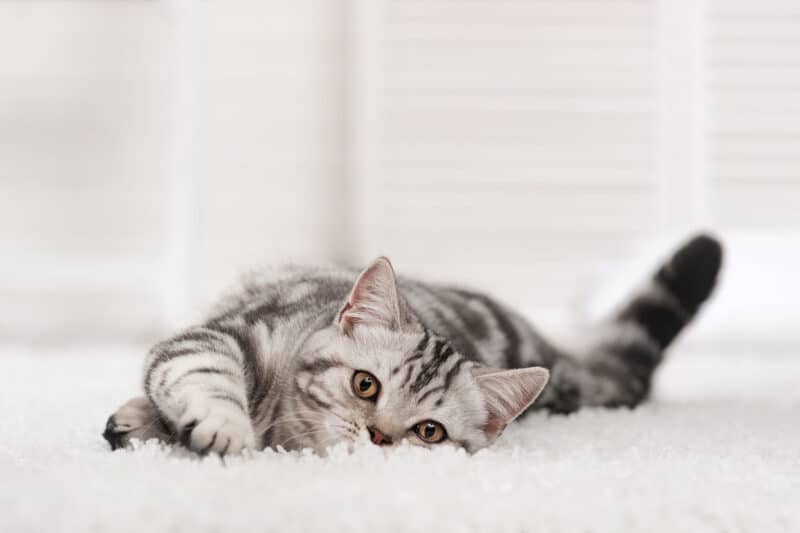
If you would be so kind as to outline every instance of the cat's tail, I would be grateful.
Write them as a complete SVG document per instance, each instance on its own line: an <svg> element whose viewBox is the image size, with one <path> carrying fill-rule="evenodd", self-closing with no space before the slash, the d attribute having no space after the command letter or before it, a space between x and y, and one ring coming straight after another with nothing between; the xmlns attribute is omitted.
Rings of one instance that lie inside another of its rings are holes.
<svg viewBox="0 0 800 533"><path fill-rule="evenodd" d="M702 305L712 295L722 263L723 252L721 244L713 237L701 234L684 243L655 273L603 326L604 332L590 349L585 362L594 374L609 378L617 389L610 399L601 402L606 405L634 406L648 396L653 373L663 358L664 351L697 314Z"/></svg>

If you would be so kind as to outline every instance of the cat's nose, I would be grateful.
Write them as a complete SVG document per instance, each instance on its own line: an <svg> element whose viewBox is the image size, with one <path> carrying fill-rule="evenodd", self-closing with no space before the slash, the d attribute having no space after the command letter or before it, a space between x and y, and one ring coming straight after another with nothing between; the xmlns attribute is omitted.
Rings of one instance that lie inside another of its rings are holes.
<svg viewBox="0 0 800 533"><path fill-rule="evenodd" d="M388 445L392 443L392 439L378 429L373 427L369 427L368 430L370 436L370 440L377 445Z"/></svg>

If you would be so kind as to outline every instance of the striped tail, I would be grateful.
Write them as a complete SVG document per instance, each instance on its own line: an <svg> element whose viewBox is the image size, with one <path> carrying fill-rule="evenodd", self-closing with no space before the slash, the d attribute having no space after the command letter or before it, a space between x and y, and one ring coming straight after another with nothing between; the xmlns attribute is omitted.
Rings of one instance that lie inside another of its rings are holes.
<svg viewBox="0 0 800 533"><path fill-rule="evenodd" d="M592 350L591 356L587 362L593 373L610 378L618 387L617 393L604 404L609 405L634 406L647 397L653 372L661 361L665 350L696 315L704 302L709 298L715 286L722 262L722 247L716 239L706 235L699 235L692 238L677 250L667 262L661 266L645 286L611 318L611 330L617 332Z"/></svg>

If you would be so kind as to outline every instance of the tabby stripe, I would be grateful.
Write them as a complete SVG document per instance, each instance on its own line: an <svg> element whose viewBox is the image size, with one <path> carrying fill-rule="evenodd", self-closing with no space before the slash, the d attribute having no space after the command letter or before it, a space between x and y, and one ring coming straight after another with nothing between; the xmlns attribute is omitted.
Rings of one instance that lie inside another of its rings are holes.
<svg viewBox="0 0 800 533"><path fill-rule="evenodd" d="M432 394L445 390L446 387L443 385L439 385L441 386L434 387L425 392L422 396L417 399L417 403L419 404L421 403L428 397Z"/></svg>
<svg viewBox="0 0 800 533"><path fill-rule="evenodd" d="M344 366L341 362L330 359L316 359L318 360L302 362L298 370L300 372L310 373L313 375L317 375L325 372L333 368L340 368Z"/></svg>
<svg viewBox="0 0 800 533"><path fill-rule="evenodd" d="M391 374L394 375L398 373L402 368L408 366L410 371L411 363L424 357L427 349L430 338L429 331L425 328L424 331L423 338L414 349L413 354L404 360L396 367L392 370ZM409 376L407 374L405 382L407 382Z"/></svg>
<svg viewBox="0 0 800 533"><path fill-rule="evenodd" d="M185 342L194 342L198 344L198 351L202 351L203 347L208 351L223 352L229 355L230 347L228 343L229 337L223 333L206 327L198 327L182 333L157 346L164 346L162 347L173 346Z"/></svg>
<svg viewBox="0 0 800 533"><path fill-rule="evenodd" d="M425 356L425 352L418 352L404 360L401 364L401 366L404 366L414 362L415 361Z"/></svg>
<svg viewBox="0 0 800 533"><path fill-rule="evenodd" d="M437 339L434 344L433 350L432 351L435 357L439 356L446 345L444 340L440 339Z"/></svg>
<svg viewBox="0 0 800 533"><path fill-rule="evenodd" d="M248 330L243 332L237 326L216 323L209 326L231 337L237 342L243 357L243 365L245 370L249 411L253 413L258 413L262 404L266 397L269 387L266 370L263 362L260 358L258 348Z"/></svg>
<svg viewBox="0 0 800 533"><path fill-rule="evenodd" d="M496 321L498 327L501 331L507 342L504 352L507 368L518 368L522 366L521 358L519 352L519 348L521 340L519 333L514 325L508 317L498 305L486 296L479 294L466 291L459 291L460 293L479 301L483 304Z"/></svg>
<svg viewBox="0 0 800 533"><path fill-rule="evenodd" d="M610 355L617 357L627 365L631 374L641 379L649 378L655 368L661 361L664 352L652 346L643 344L633 345L628 344L624 346L608 347L607 350Z"/></svg>
<svg viewBox="0 0 800 533"><path fill-rule="evenodd" d="M461 368L463 364L467 362L467 359L461 357L454 366L446 373L444 381L444 387L449 390L451 383L455 376L459 373Z"/></svg>
<svg viewBox="0 0 800 533"><path fill-rule="evenodd" d="M618 358L605 358L587 362L593 374L608 378L616 385L617 390L613 397L601 403L607 407L634 406L648 394L650 383L650 372L643 376L638 372L633 372L626 362ZM569 412L577 410L580 400L580 394L578 391L577 399L573 400L574 407L569 408ZM560 405L550 406L546 406L554 412L564 412L564 407ZM565 403L563 398L558 399ZM578 384L574 388L579 389Z"/></svg>
<svg viewBox="0 0 800 533"><path fill-rule="evenodd" d="M444 347L444 349L440 351L438 355L443 358L445 359L447 358L454 353L454 351L451 346L448 345Z"/></svg>
<svg viewBox="0 0 800 533"><path fill-rule="evenodd" d="M301 394L301 400L308 406L314 408L320 407L324 409L331 409L332 405L324 401L317 396L309 390L308 390ZM310 405L306 402L306 397L318 405L314 406Z"/></svg>
<svg viewBox="0 0 800 533"><path fill-rule="evenodd" d="M637 298L618 314L617 320L621 322L632 322L641 326L654 341L662 348L666 347L673 340L688 321L684 313L659 301L642 298Z"/></svg>
<svg viewBox="0 0 800 533"><path fill-rule="evenodd" d="M430 333L428 329L424 327L423 332L423 337L420 341L416 347L414 351L417 352L424 352L427 347L430 337Z"/></svg>
<svg viewBox="0 0 800 533"><path fill-rule="evenodd" d="M401 388L404 388L409 382L411 378L413 370L413 365L408 365L406 375L401 385Z"/></svg>
<svg viewBox="0 0 800 533"><path fill-rule="evenodd" d="M199 367L188 370L180 376L176 378L173 382L169 384L168 389L174 389L184 380L188 377L195 374L213 374L226 376L232 378L234 383L242 377L229 370L212 367Z"/></svg>
<svg viewBox="0 0 800 533"><path fill-rule="evenodd" d="M147 369L145 376L144 390L149 397L152 387L152 382L158 371L162 371L162 377L159 381L158 388L163 389L166 384L167 378L172 370L172 364L178 362L178 360L189 357L211 356L215 358L226 356L219 352L211 352L203 350L197 351L186 349L160 353ZM238 369L239 364L237 358L229 357L234 360Z"/></svg>
<svg viewBox="0 0 800 533"><path fill-rule="evenodd" d="M244 321L251 326L265 318L270 318L276 316L286 316L286 306L281 306L278 302L279 298L276 295L267 301L254 308L249 310L242 314Z"/></svg>
<svg viewBox="0 0 800 533"><path fill-rule="evenodd" d="M177 336L156 345L151 352L155 356L146 369L144 383L145 391L149 397L152 384L152 375L157 368L165 363L181 357L210 352L233 359L237 364L241 364L221 333L205 328L198 328L180 334ZM180 345L187 342L195 342L195 346L186 347Z"/></svg>
<svg viewBox="0 0 800 533"><path fill-rule="evenodd" d="M165 387L171 373L172 368L166 368L162 374L162 378L159 382L158 387L159 390L163 390Z"/></svg>
<svg viewBox="0 0 800 533"><path fill-rule="evenodd" d="M247 409L240 399L236 397L229 394L221 393L214 393L209 396L209 398L214 399L230 402L239 408L242 412L247 412Z"/></svg>
<svg viewBox="0 0 800 533"><path fill-rule="evenodd" d="M666 292L670 295L675 298L676 302L690 315L694 315L698 310L704 299L698 299L696 291L689 291L683 290L678 286L679 280L672 271L670 262L660 268L654 277L653 282L659 285Z"/></svg>
<svg viewBox="0 0 800 533"><path fill-rule="evenodd" d="M442 364L455 354L454 350L442 340L437 340L434 347L434 354L432 359L428 362L423 364L416 379L410 388L411 391L417 393L423 389L437 375Z"/></svg>
<svg viewBox="0 0 800 533"><path fill-rule="evenodd" d="M445 289L436 293L430 293L438 300L440 304L450 310L460 323L456 330L460 334L447 340L456 346L461 354L474 360L480 357L480 351L475 344L476 340L489 339L489 328L485 316L470 307L468 298L456 291Z"/></svg>

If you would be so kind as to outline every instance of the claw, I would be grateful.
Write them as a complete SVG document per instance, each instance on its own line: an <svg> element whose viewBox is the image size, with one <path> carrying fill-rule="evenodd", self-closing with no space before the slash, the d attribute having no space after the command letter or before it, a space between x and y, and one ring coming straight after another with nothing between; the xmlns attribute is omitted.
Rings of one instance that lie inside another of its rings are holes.
<svg viewBox="0 0 800 533"><path fill-rule="evenodd" d="M190 449L190 440L191 434L195 427L197 426L198 422L197 420L193 420L184 426L181 432L180 439L181 444L186 447Z"/></svg>
<svg viewBox="0 0 800 533"><path fill-rule="evenodd" d="M215 433L212 438L211 442L203 449L198 452L201 455L207 455L208 453L213 447L216 441L218 435L219 434Z"/></svg>

